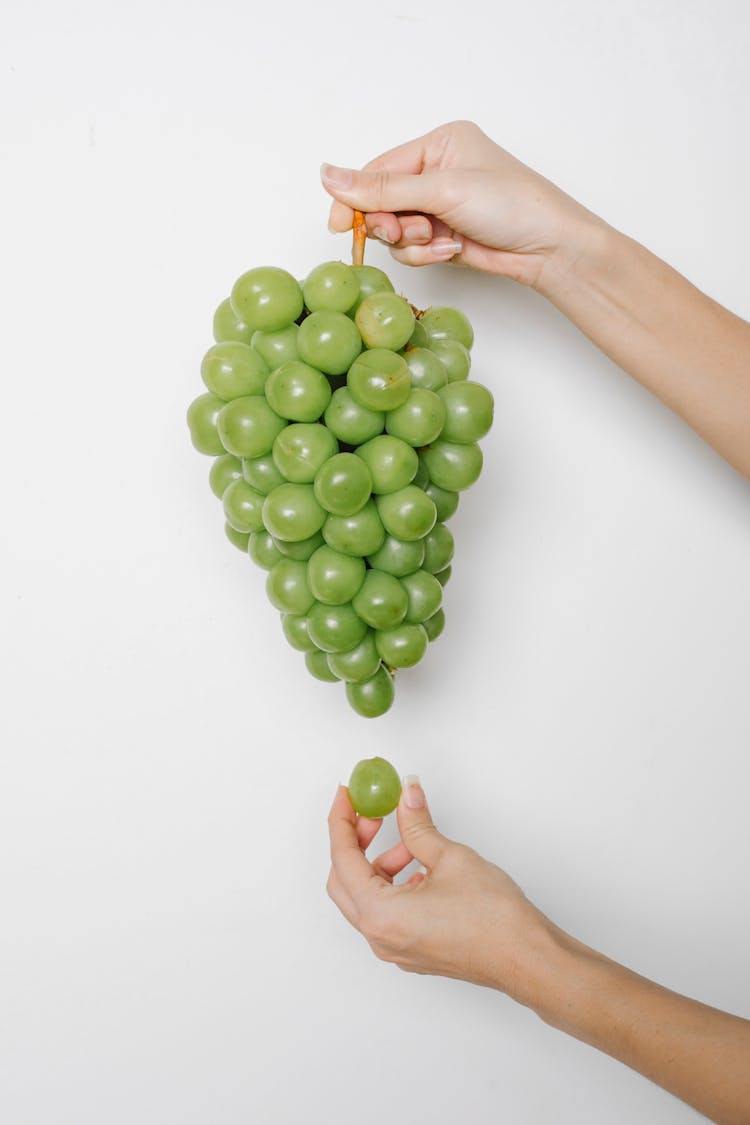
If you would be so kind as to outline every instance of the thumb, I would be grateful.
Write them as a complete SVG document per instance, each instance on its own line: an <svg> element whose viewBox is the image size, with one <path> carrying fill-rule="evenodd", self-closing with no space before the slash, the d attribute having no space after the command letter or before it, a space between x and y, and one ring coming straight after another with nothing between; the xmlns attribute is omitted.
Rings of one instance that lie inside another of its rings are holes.
<svg viewBox="0 0 750 1125"><path fill-rule="evenodd" d="M423 173L411 175L390 172L384 169L368 171L359 171L323 164L320 171L323 187L336 199L364 212L382 212L417 211L437 215L445 206L445 174Z"/></svg>
<svg viewBox="0 0 750 1125"><path fill-rule="evenodd" d="M397 811L398 824L401 837L409 853L428 869L433 868L443 853L448 842L434 825L419 778L415 775L408 775L404 778L402 792Z"/></svg>

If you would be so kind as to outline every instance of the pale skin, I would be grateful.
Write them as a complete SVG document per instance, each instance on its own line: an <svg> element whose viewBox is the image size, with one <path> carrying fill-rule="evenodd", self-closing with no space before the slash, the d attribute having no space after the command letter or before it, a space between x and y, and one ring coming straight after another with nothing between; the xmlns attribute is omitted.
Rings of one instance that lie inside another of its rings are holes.
<svg viewBox="0 0 750 1125"><path fill-rule="evenodd" d="M750 325L706 296L648 250L614 229L495 144L471 122L455 122L390 151L359 171L323 168L323 185L334 198L329 227L342 232L351 228L354 207L366 213L369 235L388 243L395 258L411 266L447 261L511 278L542 293L627 373L662 400L737 470L750 478ZM345 916L365 937L378 957L408 971L453 977L501 991L535 1011L545 1022L619 1059L721 1125L745 1125L750 1119L750 1022L675 993L641 977L566 934L529 901L510 876L466 846L446 838L434 827L421 784L408 778L397 812L401 841L373 861L365 856L382 823L356 816L344 786L338 789L329 818L332 864L327 891ZM414 858L425 868L404 882L393 882Z"/></svg>

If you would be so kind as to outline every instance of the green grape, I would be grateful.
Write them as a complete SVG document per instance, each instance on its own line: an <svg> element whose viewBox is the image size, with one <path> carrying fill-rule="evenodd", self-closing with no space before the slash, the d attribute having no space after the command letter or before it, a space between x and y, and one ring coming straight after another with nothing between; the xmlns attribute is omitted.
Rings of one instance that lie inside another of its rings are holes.
<svg viewBox="0 0 750 1125"><path fill-rule="evenodd" d="M217 429L217 419L222 409L225 405L224 401L209 393L198 396L190 405L187 412L187 420L192 443L198 452L213 456L224 454L225 449Z"/></svg>
<svg viewBox="0 0 750 1125"><path fill-rule="evenodd" d="M249 533L258 531L263 527L262 514L264 496L250 487L244 479L239 478L229 485L223 494L222 501L225 516L228 523L238 531L242 533Z"/></svg>
<svg viewBox="0 0 750 1125"><path fill-rule="evenodd" d="M385 668L381 665L370 679L360 682L346 683L346 693L348 701L355 712L364 717L378 717L389 710L393 702L395 692L393 678Z"/></svg>
<svg viewBox="0 0 750 1125"><path fill-rule="evenodd" d="M235 341L229 341L214 344L203 357L201 368L201 376L205 385L211 393L226 401L248 395L263 395L268 372L268 368L262 357L248 345Z"/></svg>
<svg viewBox="0 0 750 1125"><path fill-rule="evenodd" d="M353 809L362 816L369 818L381 818L389 814L397 807L401 794L401 783L397 772L389 762L381 757L374 757L359 762L355 765L348 783L349 796Z"/></svg>
<svg viewBox="0 0 750 1125"><path fill-rule="evenodd" d="M440 436L445 441L460 443L473 443L486 435L492 425L494 405L492 394L481 384L471 381L451 382L437 393L445 406L445 423Z"/></svg>
<svg viewBox="0 0 750 1125"><path fill-rule="evenodd" d="M373 411L359 405L354 399L346 385L334 390L329 406L325 411L324 422L340 441L356 446L364 443L383 431L385 422L385 414L380 411Z"/></svg>
<svg viewBox="0 0 750 1125"><path fill-rule="evenodd" d="M289 644L298 651L307 652L317 651L316 647L309 637L307 630L307 615L301 614L281 613L282 631Z"/></svg>
<svg viewBox="0 0 750 1125"><path fill-rule="evenodd" d="M347 371L361 351L362 341L355 325L344 313L326 310L311 313L302 323L297 337L300 356L302 360L328 375L339 375Z"/></svg>
<svg viewBox="0 0 750 1125"><path fill-rule="evenodd" d="M422 538L429 532L436 522L436 510L434 502L420 489L412 484L396 492L376 497L377 510L384 527L388 534L408 542Z"/></svg>
<svg viewBox="0 0 750 1125"><path fill-rule="evenodd" d="M471 366L471 357L467 348L457 340L433 340L430 345L430 349L443 366L445 370L448 383L465 380L468 376Z"/></svg>
<svg viewBox="0 0 750 1125"><path fill-rule="evenodd" d="M437 356L426 347L409 347L403 354L410 372L411 384L413 388L420 388L435 391L446 385L447 381L446 368Z"/></svg>
<svg viewBox="0 0 750 1125"><path fill-rule="evenodd" d="M412 483L423 490L426 491L430 483L429 476L422 460L420 459L417 471L411 483Z"/></svg>
<svg viewBox="0 0 750 1125"><path fill-rule="evenodd" d="M472 327L465 315L457 309L441 306L432 306L419 318L431 341L448 339L460 341L469 351L474 343L474 335Z"/></svg>
<svg viewBox="0 0 750 1125"><path fill-rule="evenodd" d="M388 629L401 623L406 616L408 605L408 594L398 578L385 572L369 569L358 592L352 600L352 605L359 617L374 629Z"/></svg>
<svg viewBox="0 0 750 1125"><path fill-rule="evenodd" d="M375 673L380 665L380 659L375 646L373 633L369 629L362 641L352 649L346 652L328 654L328 663L331 670L339 679L349 682L359 682L371 678Z"/></svg>
<svg viewBox="0 0 750 1125"><path fill-rule="evenodd" d="M399 438L389 435L379 435L358 447L355 455L365 463L370 473L372 481L372 492L378 494L393 492L403 488L411 482L418 471L419 459L414 449Z"/></svg>
<svg viewBox="0 0 750 1125"><path fill-rule="evenodd" d="M405 299L392 292L380 291L371 294L362 301L355 315L355 321L361 337L367 348L384 348L397 351L406 345L413 332L415 320L411 307Z"/></svg>
<svg viewBox="0 0 750 1125"><path fill-rule="evenodd" d="M357 512L349 517L328 515L322 528L322 534L327 544L341 553L363 557L374 554L381 546L385 537L385 531L374 502L370 500Z"/></svg>
<svg viewBox="0 0 750 1125"><path fill-rule="evenodd" d="M424 539L407 542L391 536L387 535L380 549L368 557L367 561L373 569L385 572L400 578L421 568L425 554Z"/></svg>
<svg viewBox="0 0 750 1125"><path fill-rule="evenodd" d="M288 272L277 267L258 267L243 274L234 284L230 298L233 310L250 328L270 332L286 327L298 319L303 309L303 297L301 289L295 278Z"/></svg>
<svg viewBox="0 0 750 1125"><path fill-rule="evenodd" d="M402 624L396 627L375 632L375 642L378 653L386 666L394 669L412 667L420 661L426 652L428 641L428 635L422 624Z"/></svg>
<svg viewBox="0 0 750 1125"><path fill-rule="evenodd" d="M314 598L310 590L307 579L307 563L291 559L283 558L269 570L266 581L266 591L270 601L278 609L286 613L306 614L314 604Z"/></svg>
<svg viewBox="0 0 750 1125"><path fill-rule="evenodd" d="M456 444L439 439L421 453L432 482L448 491L462 491L474 483L480 474L483 461L481 449L477 444Z"/></svg>
<svg viewBox="0 0 750 1125"><path fill-rule="evenodd" d="M442 488L430 481L425 488L425 493L432 498L436 506L438 521L444 522L452 516L458 508L459 500L459 493L454 491L448 491ZM420 458L420 464L424 467L424 461Z"/></svg>
<svg viewBox="0 0 750 1125"><path fill-rule="evenodd" d="M216 309L213 320L213 332L214 338L217 342L234 341L250 344L253 332L235 312L228 297Z"/></svg>
<svg viewBox="0 0 750 1125"><path fill-rule="evenodd" d="M434 575L424 570L419 570L401 579L402 585L406 592L408 599L408 605L404 621L409 624L422 623L439 609L442 603L443 587Z"/></svg>
<svg viewBox="0 0 750 1125"><path fill-rule="evenodd" d="M224 526L226 535L230 542L241 551L247 552L249 540L250 536L246 533L237 532L227 521Z"/></svg>
<svg viewBox="0 0 750 1125"><path fill-rule="evenodd" d="M347 378L347 386L353 399L361 406L376 412L393 410L404 403L408 397L410 388L410 378L408 366L402 356L382 348L374 348L361 354L350 366Z"/></svg>
<svg viewBox="0 0 750 1125"><path fill-rule="evenodd" d="M268 494L263 506L263 523L275 539L287 542L298 542L309 538L322 528L327 515L315 499L312 486L308 484L285 483L278 486Z"/></svg>
<svg viewBox="0 0 750 1125"><path fill-rule="evenodd" d="M311 272L303 283L303 294L306 307L312 312L320 310L330 310L344 313L352 307L358 299L360 287L356 272L352 267L338 260L317 265Z"/></svg>
<svg viewBox="0 0 750 1125"><path fill-rule="evenodd" d="M324 682L337 682L339 678L329 668L326 652L316 650L305 653L305 663L308 670L315 678Z"/></svg>
<svg viewBox="0 0 750 1125"><path fill-rule="evenodd" d="M317 472L314 482L314 492L317 500L326 511L334 515L347 516L353 515L362 508L369 498L372 490L372 479L369 468L361 458L347 452L336 454L328 459Z"/></svg>
<svg viewBox="0 0 750 1125"><path fill-rule="evenodd" d="M248 551L250 558L263 569L269 570L284 557L278 550L270 534L264 529L251 534L249 538Z"/></svg>
<svg viewBox="0 0 750 1125"><path fill-rule="evenodd" d="M332 393L329 381L320 371L298 360L292 360L276 368L267 379L265 390L267 401L274 411L283 417L297 422L312 423L321 417L329 404Z"/></svg>
<svg viewBox="0 0 750 1125"><path fill-rule="evenodd" d="M443 432L446 416L446 407L437 394L430 390L419 388L412 388L407 399L400 407L386 414L386 432L413 446L424 446L435 440Z"/></svg>
<svg viewBox="0 0 750 1125"><path fill-rule="evenodd" d="M338 605L327 605L316 601L307 614L309 636L318 648L326 652L348 652L362 641L367 632L367 626L357 615L350 604Z"/></svg>
<svg viewBox="0 0 750 1125"><path fill-rule="evenodd" d="M445 625L445 613L441 607L434 615L422 623L430 642L435 640L443 632Z"/></svg>
<svg viewBox="0 0 750 1125"><path fill-rule="evenodd" d="M279 471L270 452L258 458L242 460L242 474L247 483L264 495L268 494L272 489L285 482L285 478Z"/></svg>
<svg viewBox="0 0 750 1125"><path fill-rule="evenodd" d="M323 545L316 550L307 563L308 584L316 600L329 605L337 605L350 602L362 585L365 578L366 567L362 558L346 555L334 550L327 545Z"/></svg>
<svg viewBox="0 0 750 1125"><path fill-rule="evenodd" d="M242 465L239 459L230 454L224 454L215 459L209 473L209 483L212 491L217 498L221 499L224 491L232 482L242 476Z"/></svg>
<svg viewBox="0 0 750 1125"><path fill-rule="evenodd" d="M407 343L407 348L427 348L429 345L429 336L418 317L415 321L413 332Z"/></svg>
<svg viewBox="0 0 750 1125"><path fill-rule="evenodd" d="M217 430L226 450L242 458L255 459L269 452L277 435L285 426L285 421L274 412L263 397L255 395L236 398L224 404L217 418Z"/></svg>
<svg viewBox="0 0 750 1125"><path fill-rule="evenodd" d="M272 332L265 332L257 329L253 334L250 342L252 347L263 359L271 372L284 363L298 360L297 335L300 327L295 323L291 323L285 327Z"/></svg>
<svg viewBox="0 0 750 1125"><path fill-rule="evenodd" d="M331 457L338 452L338 443L335 437L326 426L315 423L296 423L287 426L278 434L273 444L273 459L278 469L288 481L300 484L312 482L321 466Z"/></svg>
<svg viewBox="0 0 750 1125"><path fill-rule="evenodd" d="M274 541L276 548L282 556L298 560L307 561L318 548L324 544L324 540L322 535L319 531L307 538L297 541L286 541L279 539Z"/></svg>
<svg viewBox="0 0 750 1125"><path fill-rule="evenodd" d="M423 570L436 574L445 569L453 559L455 545L454 538L450 530L444 523L437 522L424 540L425 553L424 555Z"/></svg>
<svg viewBox="0 0 750 1125"><path fill-rule="evenodd" d="M452 572L452 566L449 565L442 570L434 574L436 578L440 583L444 588L451 576Z"/></svg>
<svg viewBox="0 0 750 1125"><path fill-rule="evenodd" d="M360 288L358 297L354 304L348 311L350 316L354 315L363 301L372 294L376 292L393 292L393 286L387 275L381 270L375 267L367 265L353 267Z"/></svg>

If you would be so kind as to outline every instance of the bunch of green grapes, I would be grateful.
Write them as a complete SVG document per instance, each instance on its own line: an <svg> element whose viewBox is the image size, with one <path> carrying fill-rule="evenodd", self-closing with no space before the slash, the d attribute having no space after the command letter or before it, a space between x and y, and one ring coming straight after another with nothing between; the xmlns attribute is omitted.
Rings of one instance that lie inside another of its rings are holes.
<svg viewBox="0 0 750 1125"><path fill-rule="evenodd" d="M223 504L228 539L268 573L266 587L290 645L304 654L308 670L321 681L345 681L348 701L361 716L382 715L393 703L395 671L415 665L444 628L443 589L450 576L455 541L446 523L458 508L459 492L477 481L483 462L478 441L489 431L493 416L493 395L483 386L468 379L473 332L468 319L455 308L435 307L416 313L379 268L328 262L315 267L303 283L278 267L255 268L241 276L214 314L214 343L203 359L200 372L207 390L188 407L188 423L195 448L215 458L209 474L210 487Z"/></svg>

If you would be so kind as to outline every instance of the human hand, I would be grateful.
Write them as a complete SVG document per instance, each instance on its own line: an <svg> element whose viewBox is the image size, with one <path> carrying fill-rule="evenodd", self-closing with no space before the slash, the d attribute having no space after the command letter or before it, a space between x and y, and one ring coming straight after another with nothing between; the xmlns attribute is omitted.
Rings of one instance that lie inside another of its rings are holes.
<svg viewBox="0 0 750 1125"><path fill-rule="evenodd" d="M362 933L377 956L407 971L458 978L504 991L523 1003L531 1003L535 992L535 965L543 962L551 925L507 874L469 848L446 838L434 827L421 786L407 778L397 812L401 841L370 862L364 854L383 822L356 816L346 786L339 787L329 815L332 866L326 890L350 923ZM427 869L425 874L418 872L399 885L392 881L415 857Z"/></svg>
<svg viewBox="0 0 750 1125"><path fill-rule="evenodd" d="M388 244L395 259L412 266L448 261L511 278L529 286L537 286L546 263L573 250L586 220L595 219L580 204L493 142L473 122L461 121L443 125L427 134L384 153L357 172L324 164L321 169L322 184L335 200L330 209L329 229L341 233L352 228L353 207L366 213L368 235Z"/></svg>

